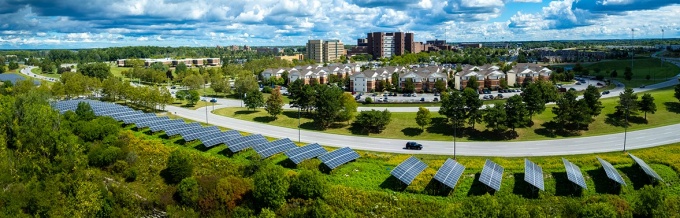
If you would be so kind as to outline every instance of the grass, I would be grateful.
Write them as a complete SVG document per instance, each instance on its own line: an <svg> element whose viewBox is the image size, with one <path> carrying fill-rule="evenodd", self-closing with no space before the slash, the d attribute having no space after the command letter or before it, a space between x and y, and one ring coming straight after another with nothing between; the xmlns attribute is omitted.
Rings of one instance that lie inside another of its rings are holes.
<svg viewBox="0 0 680 218"><path fill-rule="evenodd" d="M212 109L211 106L213 106L213 103L206 101L199 101L192 105L191 103L190 105L188 101L176 101L172 104L175 106L178 106L191 109L194 110L196 110L200 108L208 106L208 109ZM215 103L214 105L221 105L216 103Z"/></svg>
<svg viewBox="0 0 680 218"><path fill-rule="evenodd" d="M543 140L572 137L601 135L624 132L624 128L607 123L607 114L614 113L618 98L609 98L601 100L604 107L601 114L595 118L594 122L590 124L588 131L582 131L574 135L554 135L547 133L547 128L542 125L551 120L555 116L552 112L553 105L548 105L546 111L533 117L534 125L530 127L516 129L518 137L509 140L514 141ZM451 140L453 130L451 126L444 122L446 118L433 111L433 124L423 131L415 122L416 112L400 113L394 112L390 123L382 133L369 135L372 137L423 140L437 140L446 141ZM658 111L654 114L647 114L647 123L645 123L642 114L630 117L631 125L627 131L631 131L652 128L680 123L680 104L673 96L673 87L649 92L654 96ZM264 123L271 125L297 129L298 117L297 111L287 110L276 119L272 119L263 109L251 111L241 108L224 108L213 111L214 114L250 121ZM484 124L475 124L475 130L468 129L466 135L461 135L460 141L499 140L508 140L506 137L490 131L485 131ZM366 136L353 129L348 123L338 123L332 127L324 131L326 133L348 135ZM320 131L313 122L309 114L303 112L300 120L302 129L316 131Z"/></svg>
<svg viewBox="0 0 680 218"><path fill-rule="evenodd" d="M592 70L597 68L601 69L600 74L591 73L591 76L603 75L606 78L610 78L610 73L613 69L617 71L618 75L615 79L623 83L628 87L638 87L642 85L647 85L665 81L679 74L680 74L680 68L672 63L664 62L663 67L660 59L643 57L634 59L633 68L632 67L633 77L631 81L625 81L624 76L625 68L631 66L631 59L605 61L589 64L584 64L585 68ZM650 80L645 79L647 75L651 76Z"/></svg>
<svg viewBox="0 0 680 218"><path fill-rule="evenodd" d="M41 69L36 67L31 70L31 72L35 74L40 75L51 78L59 79L60 77L60 75L56 73L56 69L54 72L45 74L41 71Z"/></svg>

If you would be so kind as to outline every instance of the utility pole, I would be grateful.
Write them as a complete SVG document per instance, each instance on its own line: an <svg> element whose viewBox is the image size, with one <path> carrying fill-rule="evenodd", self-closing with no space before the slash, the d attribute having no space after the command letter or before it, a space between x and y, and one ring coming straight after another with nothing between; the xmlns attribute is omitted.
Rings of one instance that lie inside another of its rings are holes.
<svg viewBox="0 0 680 218"><path fill-rule="evenodd" d="M631 28L631 52L632 50L631 55L631 72L632 72L634 64L634 44L633 46L634 42L634 30L635 32L634 28Z"/></svg>

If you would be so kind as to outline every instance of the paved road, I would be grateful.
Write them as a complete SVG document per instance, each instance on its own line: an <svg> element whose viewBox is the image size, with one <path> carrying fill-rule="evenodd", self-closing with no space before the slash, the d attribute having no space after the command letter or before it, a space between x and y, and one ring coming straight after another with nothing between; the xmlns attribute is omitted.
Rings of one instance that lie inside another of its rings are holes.
<svg viewBox="0 0 680 218"><path fill-rule="evenodd" d="M20 71L21 73L26 75L32 78L49 81L57 81L60 79L56 78L53 78L47 77L40 75L35 74L31 72L32 68L38 68L34 66L27 66Z"/></svg>

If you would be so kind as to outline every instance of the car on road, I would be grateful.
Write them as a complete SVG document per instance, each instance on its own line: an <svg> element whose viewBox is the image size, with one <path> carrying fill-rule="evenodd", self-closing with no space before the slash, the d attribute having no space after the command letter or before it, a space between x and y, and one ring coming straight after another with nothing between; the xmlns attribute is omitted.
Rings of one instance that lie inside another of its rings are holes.
<svg viewBox="0 0 680 218"><path fill-rule="evenodd" d="M602 95L610 94L609 93L611 92L608 90L604 91L603 90Z"/></svg>
<svg viewBox="0 0 680 218"><path fill-rule="evenodd" d="M497 97L497 98L502 99L504 96L502 94L498 94Z"/></svg>
<svg viewBox="0 0 680 218"><path fill-rule="evenodd" d="M176 89L176 86L172 86L171 89Z"/></svg>
<svg viewBox="0 0 680 218"><path fill-rule="evenodd" d="M361 97L361 95L357 95L355 98L355 100L359 100Z"/></svg>
<svg viewBox="0 0 680 218"><path fill-rule="evenodd" d="M411 93L411 97L417 97L417 94L415 93Z"/></svg>
<svg viewBox="0 0 680 218"><path fill-rule="evenodd" d="M439 100L436 96L433 100L434 102L438 102Z"/></svg>
<svg viewBox="0 0 680 218"><path fill-rule="evenodd" d="M640 88L645 88L646 86L645 85L641 85Z"/></svg>
<svg viewBox="0 0 680 218"><path fill-rule="evenodd" d="M596 85L599 86L604 86L604 84L598 82Z"/></svg>
<svg viewBox="0 0 680 218"><path fill-rule="evenodd" d="M420 101L423 102L425 101L425 98L421 98Z"/></svg>
<svg viewBox="0 0 680 218"><path fill-rule="evenodd" d="M575 85L581 85L581 82L576 82Z"/></svg>
<svg viewBox="0 0 680 218"><path fill-rule="evenodd" d="M417 150L422 150L423 147L422 144L420 144L416 142L412 141L408 141L410 142L407 142L404 149Z"/></svg>

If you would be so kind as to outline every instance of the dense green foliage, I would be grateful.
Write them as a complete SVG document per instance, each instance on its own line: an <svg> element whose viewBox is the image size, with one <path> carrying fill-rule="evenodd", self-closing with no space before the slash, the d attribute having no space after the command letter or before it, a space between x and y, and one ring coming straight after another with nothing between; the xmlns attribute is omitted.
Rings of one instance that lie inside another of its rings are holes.
<svg viewBox="0 0 680 218"><path fill-rule="evenodd" d="M164 172L164 178L170 183L176 184L180 182L184 179L192 175L194 166L189 158L188 154L179 150L177 150L172 152L168 158L167 163L167 167Z"/></svg>
<svg viewBox="0 0 680 218"><path fill-rule="evenodd" d="M283 112L283 106L284 104L280 90L278 88L271 91L271 95L268 98L265 105L265 109L271 116L275 118Z"/></svg>
<svg viewBox="0 0 680 218"><path fill-rule="evenodd" d="M245 96L243 102L248 109L254 109L258 108L266 106L265 105L265 101L262 92L256 90L252 90L245 94Z"/></svg>
<svg viewBox="0 0 680 218"><path fill-rule="evenodd" d="M357 115L355 120L353 124L357 129L361 129L365 132L370 133L379 133L384 130L391 120L391 113L387 110L380 111L371 109L371 111L362 111Z"/></svg>
<svg viewBox="0 0 680 218"><path fill-rule="evenodd" d="M265 165L260 169L253 176L254 183L253 196L257 202L261 204L261 207L266 207L276 209L283 205L286 201L285 197L288 189L288 183L286 178L284 169L282 167L275 165Z"/></svg>
<svg viewBox="0 0 680 218"><path fill-rule="evenodd" d="M79 65L78 70L78 72L86 76L98 78L101 80L105 79L111 76L110 66L108 64L99 62L97 63L93 63L83 64Z"/></svg>

